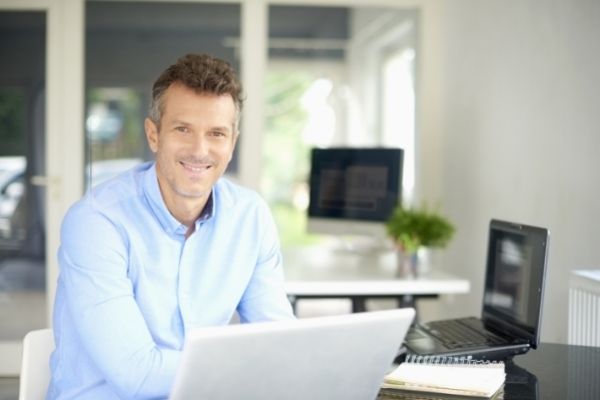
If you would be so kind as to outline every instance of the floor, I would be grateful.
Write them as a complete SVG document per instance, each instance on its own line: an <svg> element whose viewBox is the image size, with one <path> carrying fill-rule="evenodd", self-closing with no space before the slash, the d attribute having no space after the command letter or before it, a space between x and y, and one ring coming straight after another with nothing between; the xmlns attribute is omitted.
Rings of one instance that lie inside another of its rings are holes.
<svg viewBox="0 0 600 400"><path fill-rule="evenodd" d="M21 341L24 335L30 330L42 328L46 326L45 273L44 262L21 258L2 258L0 254L0 341Z"/></svg>
<svg viewBox="0 0 600 400"><path fill-rule="evenodd" d="M19 378L0 378L0 400L18 400Z"/></svg>
<svg viewBox="0 0 600 400"><path fill-rule="evenodd" d="M7 344L14 343L19 346L25 333L31 330L46 327L46 323L45 274L43 262L23 259L0 257L0 343ZM19 382L18 377L0 377L0 400L18 400Z"/></svg>

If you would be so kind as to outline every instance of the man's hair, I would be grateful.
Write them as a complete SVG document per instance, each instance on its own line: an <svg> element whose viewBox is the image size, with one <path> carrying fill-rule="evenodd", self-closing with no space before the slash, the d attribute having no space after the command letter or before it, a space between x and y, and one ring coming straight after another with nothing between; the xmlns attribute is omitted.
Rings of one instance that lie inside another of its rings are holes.
<svg viewBox="0 0 600 400"><path fill-rule="evenodd" d="M164 109L164 95L167 89L174 83L180 83L199 94L230 95L234 101L236 113L235 127L236 131L243 101L242 96L242 87L231 65L224 60L205 54L188 54L178 59L176 63L170 66L158 77L153 86L149 118L159 127Z"/></svg>

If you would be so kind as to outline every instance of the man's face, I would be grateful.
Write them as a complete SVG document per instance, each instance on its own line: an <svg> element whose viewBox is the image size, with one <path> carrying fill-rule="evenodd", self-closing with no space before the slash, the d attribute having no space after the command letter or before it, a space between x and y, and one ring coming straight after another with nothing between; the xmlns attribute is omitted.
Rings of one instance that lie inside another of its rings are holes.
<svg viewBox="0 0 600 400"><path fill-rule="evenodd" d="M235 130L236 111L232 96L226 95L198 94L181 84L170 85L164 95L163 110L160 128L148 118L145 122L146 135L151 150L155 153L157 174L162 194L168 207L180 202L208 196L214 184L223 173L231 159L237 138Z"/></svg>

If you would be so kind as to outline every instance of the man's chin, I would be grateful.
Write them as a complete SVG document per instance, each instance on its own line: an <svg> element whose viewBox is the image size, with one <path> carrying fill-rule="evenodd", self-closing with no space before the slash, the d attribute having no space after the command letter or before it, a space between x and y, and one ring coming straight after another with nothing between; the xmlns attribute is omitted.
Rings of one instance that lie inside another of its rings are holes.
<svg viewBox="0 0 600 400"><path fill-rule="evenodd" d="M204 198L210 194L211 190L209 188L208 190L204 189L205 190L199 189L194 190L192 189L184 189L178 188L178 190L176 190L177 194L183 197L190 199L199 199Z"/></svg>

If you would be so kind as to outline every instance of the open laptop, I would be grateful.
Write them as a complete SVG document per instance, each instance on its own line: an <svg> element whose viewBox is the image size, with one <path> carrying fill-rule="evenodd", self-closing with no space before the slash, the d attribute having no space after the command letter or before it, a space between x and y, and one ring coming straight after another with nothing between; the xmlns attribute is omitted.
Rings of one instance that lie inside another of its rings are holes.
<svg viewBox="0 0 600 400"><path fill-rule="evenodd" d="M384 376L389 370L405 335L414 317L414 308L402 309L283 321L201 328L193 331L186 338L182 360L170 398L174 400L205 399L262 399L313 400L347 399L366 400L376 398Z"/></svg>
<svg viewBox="0 0 600 400"><path fill-rule="evenodd" d="M543 228L496 220L492 220L490 224L485 283L481 317L434 321L412 327L407 335L404 343L408 354L471 356L477 359L503 360L537 347L539 341L545 277L547 260L549 231Z"/></svg>

